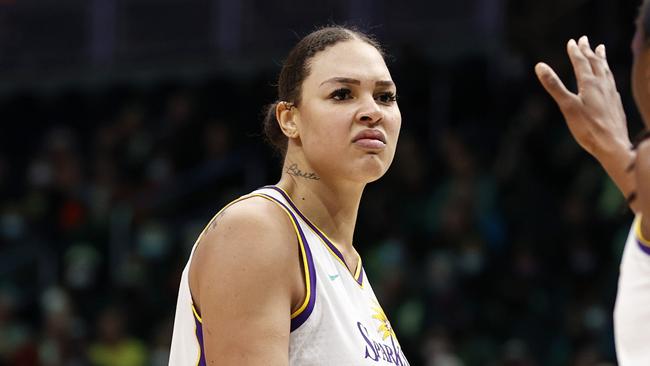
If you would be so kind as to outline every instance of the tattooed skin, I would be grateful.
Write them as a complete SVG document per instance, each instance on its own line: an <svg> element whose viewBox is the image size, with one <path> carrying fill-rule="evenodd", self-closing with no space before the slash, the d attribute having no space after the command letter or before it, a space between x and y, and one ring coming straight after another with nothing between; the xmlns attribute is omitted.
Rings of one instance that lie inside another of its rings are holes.
<svg viewBox="0 0 650 366"><path fill-rule="evenodd" d="M215 217L209 225L209 229L210 231L215 229L217 228L219 219L225 216L227 210L225 208L220 214Z"/></svg>
<svg viewBox="0 0 650 366"><path fill-rule="evenodd" d="M298 177L306 178L307 179L320 180L320 178L316 173L312 172L304 172L299 169L297 165L296 163L292 164L286 169L286 173L293 176Z"/></svg>

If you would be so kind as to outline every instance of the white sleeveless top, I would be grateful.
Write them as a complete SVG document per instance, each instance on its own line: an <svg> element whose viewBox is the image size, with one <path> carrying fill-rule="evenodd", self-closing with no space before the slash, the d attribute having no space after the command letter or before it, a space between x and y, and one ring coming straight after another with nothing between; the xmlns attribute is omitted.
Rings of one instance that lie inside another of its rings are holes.
<svg viewBox="0 0 650 366"><path fill-rule="evenodd" d="M618 361L621 366L650 366L650 243L641 236L639 215L635 219L626 242L621 262L617 296L614 314L614 321L615 341Z"/></svg>
<svg viewBox="0 0 650 366"><path fill-rule="evenodd" d="M305 276L307 294L301 307L291 315L291 323L289 349L289 365L329 365L336 366L355 365L409 365L402 351L390 322L379 304L362 267L360 258L354 276L348 269L340 252L326 235L307 219L296 207L285 192L276 186L266 186L238 199L227 205L224 209L238 201L252 197L261 197L276 203L287 213L293 224L299 244ZM195 244L181 278L174 325L169 365L205 365L201 318L194 308L189 288L188 273Z"/></svg>

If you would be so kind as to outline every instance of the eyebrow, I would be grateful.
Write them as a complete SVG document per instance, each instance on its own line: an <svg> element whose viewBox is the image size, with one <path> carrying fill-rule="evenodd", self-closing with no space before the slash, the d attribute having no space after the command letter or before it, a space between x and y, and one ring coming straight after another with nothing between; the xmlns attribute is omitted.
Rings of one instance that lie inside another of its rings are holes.
<svg viewBox="0 0 650 366"><path fill-rule="evenodd" d="M333 77L322 82L320 85L321 86L327 83L340 83L347 84L360 85L361 83L359 80L350 78L342 77ZM396 85L393 81L389 80L380 80L375 82L375 85L377 86L388 87Z"/></svg>

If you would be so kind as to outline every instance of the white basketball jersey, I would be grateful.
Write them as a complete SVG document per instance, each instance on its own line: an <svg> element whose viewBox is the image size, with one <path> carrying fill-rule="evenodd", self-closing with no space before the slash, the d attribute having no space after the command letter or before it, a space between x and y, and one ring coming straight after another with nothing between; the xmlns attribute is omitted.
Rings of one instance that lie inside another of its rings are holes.
<svg viewBox="0 0 650 366"><path fill-rule="evenodd" d="M289 352L289 365L329 365L336 366L355 365L409 365L402 351L392 327L376 298L359 260L354 275L349 271L340 252L326 235L305 217L296 207L285 192L276 186L266 186L233 202L252 197L261 197L276 203L287 213L293 224L299 244L305 276L307 295L301 307L291 315ZM170 365L205 365L202 335L201 317L194 309L189 287L188 274L195 244L187 264L182 274L178 298L170 356Z"/></svg>
<svg viewBox="0 0 650 366"><path fill-rule="evenodd" d="M635 219L626 242L620 268L617 298L614 313L614 324L616 348L618 361L621 366L645 366L650 365L650 243L641 236L639 215Z"/></svg>

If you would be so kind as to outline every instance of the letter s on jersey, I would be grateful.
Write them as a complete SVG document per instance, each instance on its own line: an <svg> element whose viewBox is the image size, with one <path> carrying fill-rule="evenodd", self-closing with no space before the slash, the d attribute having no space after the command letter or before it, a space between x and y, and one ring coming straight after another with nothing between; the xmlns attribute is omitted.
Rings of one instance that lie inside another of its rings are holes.
<svg viewBox="0 0 650 366"><path fill-rule="evenodd" d="M376 351L371 340L369 338L369 334L367 330L362 324L361 322L357 322L357 325L360 332L366 343L367 343L365 351L365 357L363 358L369 358L373 360L373 361L377 361L379 360L379 356ZM370 352L369 352L371 349L372 353L372 356Z"/></svg>

